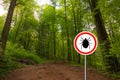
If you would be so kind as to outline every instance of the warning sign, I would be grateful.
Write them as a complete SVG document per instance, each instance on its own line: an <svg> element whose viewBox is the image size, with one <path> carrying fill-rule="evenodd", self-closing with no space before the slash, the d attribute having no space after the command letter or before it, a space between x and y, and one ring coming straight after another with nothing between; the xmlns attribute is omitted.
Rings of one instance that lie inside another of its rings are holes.
<svg viewBox="0 0 120 80"><path fill-rule="evenodd" d="M96 49L97 47L97 43L98 43L96 38L95 35L90 32L84 31L78 34L77 35L74 40L74 47L75 49L79 54L86 55L92 54Z"/></svg>

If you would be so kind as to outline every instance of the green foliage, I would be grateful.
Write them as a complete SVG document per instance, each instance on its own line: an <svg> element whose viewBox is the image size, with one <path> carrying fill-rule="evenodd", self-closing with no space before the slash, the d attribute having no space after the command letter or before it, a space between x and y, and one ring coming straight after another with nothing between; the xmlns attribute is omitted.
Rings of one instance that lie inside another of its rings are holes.
<svg viewBox="0 0 120 80"><path fill-rule="evenodd" d="M120 54L119 56L120 48L120 44L119 46L120 42L119 39L120 41L120 34L119 33L115 33L115 34L114 38L112 38L111 51L111 55L112 55L116 56L119 60L120 63Z"/></svg>
<svg viewBox="0 0 120 80"><path fill-rule="evenodd" d="M94 32L96 30L95 27L94 20L92 16L97 13L91 13L90 10L87 0L83 1L79 0L73 1L75 0L66 0L66 16L67 24L65 21L65 11L64 0L49 0L52 1L51 4L47 4L43 6L38 6L35 0L17 0L16 8L14 12L13 19L11 26L12 26L9 35L6 52L5 53L3 61L0 66L0 75L6 71L19 67L21 65L16 61L20 60L24 60L33 61L35 64L40 63L46 62L48 60L44 60L39 57L39 56L43 57L41 58L54 59L54 44L56 44L56 56L55 60L67 60L67 48L69 47L71 48L71 52L70 56L72 57L71 65L73 62L73 66L77 61L78 63L78 55L75 51L73 45L73 41L76 34L84 30L90 31ZM105 27L108 34L110 41L111 39L111 44L110 55L106 55L104 56L109 56L111 55L117 57L120 64L120 40L119 42L120 36L120 17L119 13L120 7L120 0L99 0L97 8L99 8L101 12ZM100 46L99 45L95 53L89 56L88 57L88 66L91 66L102 72L106 72L106 68L110 66L105 66L105 62L103 60L103 56L101 52ZM5 16L0 16L0 32L1 34L2 30L4 24ZM66 23L68 27L70 46L67 46L67 40ZM84 57L80 55L80 65L83 64ZM8 0L3 0L5 5L7 5L10 1ZM112 76L116 76L114 73Z"/></svg>
<svg viewBox="0 0 120 80"><path fill-rule="evenodd" d="M48 61L43 59L42 59L37 55L35 53L31 53L31 52L25 50L22 46L20 48L20 44L18 47L18 44L14 44L10 42L7 43L7 48L3 59L1 63L0 64L0 76L4 76L5 73L16 68L22 67L22 65L19 61L18 63L17 60L23 60L21 59L28 60L34 62L34 64L42 63Z"/></svg>
<svg viewBox="0 0 120 80"><path fill-rule="evenodd" d="M3 77L5 73L11 70L21 67L21 64L20 64L16 62L11 60L11 56L5 55L4 58L0 63L0 78L2 75Z"/></svg>
<svg viewBox="0 0 120 80"><path fill-rule="evenodd" d="M5 16L0 16L0 34L2 33L2 30L4 25L4 18L5 18ZM1 35L0 35L1 36Z"/></svg>
<svg viewBox="0 0 120 80"><path fill-rule="evenodd" d="M2 75L3 77L5 73L11 70L21 67L22 66L18 63L14 61L13 61L11 56L5 54L4 57L0 63L0 78Z"/></svg>
<svg viewBox="0 0 120 80"><path fill-rule="evenodd" d="M20 47L19 46L18 48L18 44L14 44L10 42L8 42L7 47L6 54L4 55L11 57L11 60L24 59L30 60L35 62L36 63L40 63L41 61L40 57L35 54L36 53L32 53L28 51L27 51L23 48L24 47L19 45Z"/></svg>

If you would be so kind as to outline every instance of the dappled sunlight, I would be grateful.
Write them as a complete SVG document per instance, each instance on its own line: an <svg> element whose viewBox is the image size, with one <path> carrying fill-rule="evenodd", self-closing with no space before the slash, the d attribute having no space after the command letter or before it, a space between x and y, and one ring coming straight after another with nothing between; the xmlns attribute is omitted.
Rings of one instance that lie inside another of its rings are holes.
<svg viewBox="0 0 120 80"><path fill-rule="evenodd" d="M51 3L50 0L34 0L40 5L50 4Z"/></svg>

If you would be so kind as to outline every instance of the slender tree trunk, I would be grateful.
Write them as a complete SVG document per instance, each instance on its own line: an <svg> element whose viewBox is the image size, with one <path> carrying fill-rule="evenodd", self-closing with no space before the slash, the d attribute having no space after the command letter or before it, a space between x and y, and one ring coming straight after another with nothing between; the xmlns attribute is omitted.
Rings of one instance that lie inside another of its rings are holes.
<svg viewBox="0 0 120 80"><path fill-rule="evenodd" d="M43 43L44 39L43 41L43 30L44 24L43 26L40 22L39 24L38 35L38 43L36 51L37 53L40 57L44 57L43 52L44 48Z"/></svg>
<svg viewBox="0 0 120 80"><path fill-rule="evenodd" d="M39 23L38 30L38 40L36 49L36 53L40 56L41 43L40 40L41 42L41 27Z"/></svg>
<svg viewBox="0 0 120 80"><path fill-rule="evenodd" d="M63 34L64 36L63 29L63 25L62 28L62 53L65 58L64 46L64 37Z"/></svg>
<svg viewBox="0 0 120 80"><path fill-rule="evenodd" d="M105 61L105 65L107 66L107 70L111 72L112 70L112 72L116 71L116 72L120 70L119 66L119 62L117 58L118 57L116 57L112 55L110 55L110 42L108 38L108 37L104 24L101 13L99 8L96 8L98 4L98 0L89 0L90 8L91 6L91 11L95 13L94 16L96 28L96 30L100 44L101 44L101 49L104 61Z"/></svg>
<svg viewBox="0 0 120 80"><path fill-rule="evenodd" d="M19 31L19 29L21 25L22 21L22 17L24 13L25 10L21 11L21 18L18 24L17 29L15 35L13 43L14 42L15 44Z"/></svg>
<svg viewBox="0 0 120 80"><path fill-rule="evenodd" d="M27 34L26 39L27 37L26 46L26 50L29 50L30 52L31 47L30 46L31 40L31 36L30 32L27 32Z"/></svg>
<svg viewBox="0 0 120 80"><path fill-rule="evenodd" d="M40 53L41 57L45 57L44 50L44 31L43 33L44 30L43 29L44 25L41 25L40 29L41 27L41 31L40 36L41 42Z"/></svg>
<svg viewBox="0 0 120 80"><path fill-rule="evenodd" d="M56 36L55 27L55 23L56 17L55 19L56 15L55 17L56 13L56 10L55 12L56 6L56 2L53 2L54 7L53 5L54 13L54 22L52 23L53 29L53 36L54 48L54 59L56 59Z"/></svg>
<svg viewBox="0 0 120 80"><path fill-rule="evenodd" d="M50 58L49 53L50 53L49 48L50 42L49 37L49 33L48 31L48 36L47 47L47 59L49 59ZM48 30L49 30L49 29L48 28Z"/></svg>
<svg viewBox="0 0 120 80"><path fill-rule="evenodd" d="M54 46L54 58L56 58L56 38L55 31L55 27L53 23L53 34Z"/></svg>
<svg viewBox="0 0 120 80"><path fill-rule="evenodd" d="M1 40L1 45L2 51L2 55L4 55L5 50L8 36L10 29L10 27L12 19L13 13L16 5L16 1L18 0L11 0L10 6L8 12L6 20L4 26L2 33Z"/></svg>
<svg viewBox="0 0 120 80"><path fill-rule="evenodd" d="M69 32L67 22L67 14L66 9L67 11L66 6L66 0L64 0L65 12L65 24L67 37L67 45L68 57L68 62L71 61L71 54L70 41Z"/></svg>
<svg viewBox="0 0 120 80"><path fill-rule="evenodd" d="M76 36L79 32L78 31L77 23L77 19L75 10L75 5L76 5L77 5L76 2L76 0L75 0L75 4L74 6L73 1L72 4L72 8L73 16L74 24L75 34ZM80 54L78 54L78 63L80 63Z"/></svg>

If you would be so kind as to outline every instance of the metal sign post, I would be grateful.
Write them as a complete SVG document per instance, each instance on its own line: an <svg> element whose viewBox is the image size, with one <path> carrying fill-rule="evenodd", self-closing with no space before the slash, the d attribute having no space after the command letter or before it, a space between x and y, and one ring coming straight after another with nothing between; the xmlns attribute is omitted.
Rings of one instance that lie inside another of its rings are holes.
<svg viewBox="0 0 120 80"><path fill-rule="evenodd" d="M88 56L84 55L84 80L86 80L87 75L87 71L86 68L87 70L86 63L87 65L86 61L86 57Z"/></svg>

